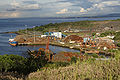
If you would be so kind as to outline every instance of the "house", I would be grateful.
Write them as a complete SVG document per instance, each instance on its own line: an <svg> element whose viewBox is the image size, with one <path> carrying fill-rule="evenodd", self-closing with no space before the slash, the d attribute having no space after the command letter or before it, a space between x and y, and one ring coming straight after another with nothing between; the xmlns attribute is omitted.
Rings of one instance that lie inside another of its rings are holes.
<svg viewBox="0 0 120 80"><path fill-rule="evenodd" d="M61 32L48 32L44 33L45 34L40 36L43 38L44 37L50 36L51 37L62 38L62 36L63 36Z"/></svg>
<svg viewBox="0 0 120 80"><path fill-rule="evenodd" d="M49 35L57 37L58 38L62 38L62 33L60 32L51 32L51 34Z"/></svg>

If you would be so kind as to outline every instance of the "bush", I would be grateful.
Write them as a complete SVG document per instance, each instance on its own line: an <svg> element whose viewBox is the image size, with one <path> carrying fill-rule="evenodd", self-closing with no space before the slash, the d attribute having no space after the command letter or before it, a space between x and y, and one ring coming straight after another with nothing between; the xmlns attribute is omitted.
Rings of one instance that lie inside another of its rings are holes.
<svg viewBox="0 0 120 80"><path fill-rule="evenodd" d="M100 37L104 37L110 35L115 35L116 34L115 31L108 31L103 33L102 34L101 32Z"/></svg>
<svg viewBox="0 0 120 80"><path fill-rule="evenodd" d="M30 55L28 58L25 58L21 56L15 55L0 55L0 72L15 72L16 71L21 74L25 74L25 75L30 73L31 72L37 71L38 69L44 66L47 62L47 61L44 56L40 56L36 58Z"/></svg>
<svg viewBox="0 0 120 80"><path fill-rule="evenodd" d="M92 33L92 36L95 36L96 34L97 33Z"/></svg>
<svg viewBox="0 0 120 80"><path fill-rule="evenodd" d="M83 54L86 56L89 56L89 54L87 53Z"/></svg>
<svg viewBox="0 0 120 80"><path fill-rule="evenodd" d="M116 40L120 41L120 32L116 32L114 39L115 40Z"/></svg>
<svg viewBox="0 0 120 80"><path fill-rule="evenodd" d="M120 42L116 44L118 45L116 46L120 47Z"/></svg>
<svg viewBox="0 0 120 80"><path fill-rule="evenodd" d="M120 35L116 35L114 38L114 40L118 40L119 42L120 38Z"/></svg>
<svg viewBox="0 0 120 80"><path fill-rule="evenodd" d="M95 58L98 58L98 55L95 53L94 52L91 56Z"/></svg>
<svg viewBox="0 0 120 80"><path fill-rule="evenodd" d="M23 64L27 61L26 60L24 57L16 55L0 55L0 70L1 72L14 71L22 72L23 68L25 65Z"/></svg>
<svg viewBox="0 0 120 80"><path fill-rule="evenodd" d="M72 57L71 59L71 63L76 63L78 59L76 57Z"/></svg>

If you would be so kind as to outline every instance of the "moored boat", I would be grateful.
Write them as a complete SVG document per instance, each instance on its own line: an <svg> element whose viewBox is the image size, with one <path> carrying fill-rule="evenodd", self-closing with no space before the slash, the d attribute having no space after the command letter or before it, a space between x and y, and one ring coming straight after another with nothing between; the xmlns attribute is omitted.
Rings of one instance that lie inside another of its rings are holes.
<svg viewBox="0 0 120 80"><path fill-rule="evenodd" d="M13 46L17 46L18 44L18 42L16 41L13 40L15 39L9 39L9 44Z"/></svg>

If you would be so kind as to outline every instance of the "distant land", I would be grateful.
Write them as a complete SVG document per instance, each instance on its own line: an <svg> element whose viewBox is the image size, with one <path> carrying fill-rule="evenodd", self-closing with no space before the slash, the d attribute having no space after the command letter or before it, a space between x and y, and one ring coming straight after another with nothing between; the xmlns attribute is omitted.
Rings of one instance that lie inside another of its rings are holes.
<svg viewBox="0 0 120 80"><path fill-rule="evenodd" d="M23 17L25 18L22 17L18 19L33 19L35 18L38 19L36 18L40 19L39 18L43 19L41 18L46 19L65 19L78 18L100 18L104 17L102 18L107 17L120 17L120 13L114 13L110 14L101 15L91 16L84 16L86 15L82 16L78 16L64 17ZM18 18L0 18L1 20L12 19L16 19Z"/></svg>
<svg viewBox="0 0 120 80"><path fill-rule="evenodd" d="M114 14L110 14L99 16L102 17L120 17L120 13L112 13Z"/></svg>
<svg viewBox="0 0 120 80"><path fill-rule="evenodd" d="M95 18L108 17L120 17L120 13L114 13L110 14L101 15L93 16L89 16L77 17L78 18Z"/></svg>

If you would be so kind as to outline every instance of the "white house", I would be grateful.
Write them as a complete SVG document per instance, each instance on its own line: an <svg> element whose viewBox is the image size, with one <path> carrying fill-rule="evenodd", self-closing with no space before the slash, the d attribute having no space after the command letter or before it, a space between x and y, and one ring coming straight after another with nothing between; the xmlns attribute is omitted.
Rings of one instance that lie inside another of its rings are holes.
<svg viewBox="0 0 120 80"><path fill-rule="evenodd" d="M42 39L44 37L50 36L53 37L51 36L58 38L62 38L62 33L60 32L50 32L50 33L43 35L41 35Z"/></svg>
<svg viewBox="0 0 120 80"><path fill-rule="evenodd" d="M53 36L54 36L58 38L62 38L62 33L60 32L54 32L50 35Z"/></svg>

